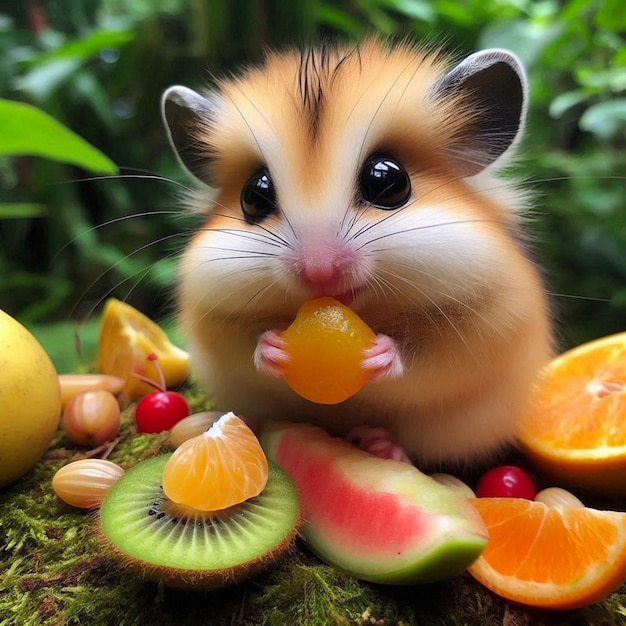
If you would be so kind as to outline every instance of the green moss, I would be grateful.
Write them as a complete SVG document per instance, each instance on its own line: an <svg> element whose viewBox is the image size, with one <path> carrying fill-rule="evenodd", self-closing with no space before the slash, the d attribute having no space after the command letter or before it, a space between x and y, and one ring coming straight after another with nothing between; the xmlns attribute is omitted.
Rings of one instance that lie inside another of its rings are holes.
<svg viewBox="0 0 626 626"><path fill-rule="evenodd" d="M180 625L210 624L214 626L238 624L313 626L326 624L390 626L394 625L447 626L557 624L608 626L626 622L626 588L604 602L574 613L550 614L513 607L486 591L467 574L439 584L417 587L386 587L359 582L319 562L301 544L264 574L235 587L203 593L172 590L139 579L122 568L103 551L95 534L96 516L65 505L52 493L51 479L58 467L85 455L60 434L35 469L0 493L0 626L98 625ZM139 435L133 432L131 409L124 413L121 437L109 459L127 467L168 449L167 435ZM203 396L194 388L187 391L195 410L207 408Z"/></svg>

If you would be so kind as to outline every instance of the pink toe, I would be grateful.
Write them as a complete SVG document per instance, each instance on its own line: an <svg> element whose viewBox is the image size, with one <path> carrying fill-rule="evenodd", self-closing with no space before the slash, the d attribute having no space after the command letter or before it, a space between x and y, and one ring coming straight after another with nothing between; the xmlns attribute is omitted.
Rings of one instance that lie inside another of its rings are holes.
<svg viewBox="0 0 626 626"><path fill-rule="evenodd" d="M284 350L285 341L277 331L271 330L263 333L259 339L253 357L254 363L258 371L265 373L277 378L283 377L285 370L285 364L289 361L289 356Z"/></svg>
<svg viewBox="0 0 626 626"><path fill-rule="evenodd" d="M364 351L364 359L361 366L368 372L370 382L378 381L386 377L398 377L402 375L403 371L403 364L399 349L395 341L387 335L380 334L376 337L374 345Z"/></svg>
<svg viewBox="0 0 626 626"><path fill-rule="evenodd" d="M410 464L411 462L401 446L395 443L386 429L382 428L373 428L364 426L355 428L348 433L347 440L363 450L380 458L405 462Z"/></svg>

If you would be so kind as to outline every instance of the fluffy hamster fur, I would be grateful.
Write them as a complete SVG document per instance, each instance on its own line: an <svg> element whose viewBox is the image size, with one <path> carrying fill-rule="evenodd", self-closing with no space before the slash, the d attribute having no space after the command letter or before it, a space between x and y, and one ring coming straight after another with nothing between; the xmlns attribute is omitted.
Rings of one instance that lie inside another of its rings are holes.
<svg viewBox="0 0 626 626"><path fill-rule="evenodd" d="M189 243L181 258L179 301L182 324L188 338L194 370L220 408L258 419L282 419L313 422L340 436L361 425L385 427L419 467L472 463L488 457L514 440L515 426L527 404L529 386L538 368L552 355L551 329L544 290L537 268L529 258L522 230L527 199L513 184L498 177L522 131L526 105L526 77L515 56L499 49L476 53L454 67L446 55L410 45L368 40L357 46L324 46L300 52L269 53L263 63L219 82L215 89L200 94L183 87L171 87L163 96L163 112L171 140L183 165L207 186L194 193L189 203L207 219ZM262 332L287 327L304 301L323 294L344 298L375 332L391 337L402 361L402 374L367 384L355 397L335 406L318 405L299 398L283 381L257 369L253 357ZM411 189L407 201L393 211L377 208L363 198L359 182L364 160L376 153L391 155L409 173ZM275 208L258 221L243 218L241 196L247 181L264 167L275 194Z"/></svg>

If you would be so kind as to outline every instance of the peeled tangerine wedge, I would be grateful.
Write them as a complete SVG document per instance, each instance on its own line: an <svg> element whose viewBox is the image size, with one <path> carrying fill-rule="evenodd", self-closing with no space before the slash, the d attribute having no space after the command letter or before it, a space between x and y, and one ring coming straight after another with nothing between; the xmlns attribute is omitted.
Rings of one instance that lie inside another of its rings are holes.
<svg viewBox="0 0 626 626"><path fill-rule="evenodd" d="M626 495L626 333L620 333L583 344L557 357L544 369L537 382L532 409L523 422L518 435L523 449L536 465L559 484L570 485L598 494L621 497Z"/></svg>
<svg viewBox="0 0 626 626"><path fill-rule="evenodd" d="M517 498L479 498L473 501L488 529L490 537L486 550L468 570L476 579L493 592L509 600L534 607L560 610L578 608L601 600L620 587L626 580L626 513L585 508L572 497L572 505L564 504L562 495L554 507L543 502Z"/></svg>
<svg viewBox="0 0 626 626"><path fill-rule="evenodd" d="M289 355L290 359L286 365L285 380L299 395L311 401L323 404L335 404L343 401L358 392L367 380L367 374L361 367L364 350L372 345L376 335L352 310L330 297L322 297L307 302L299 309L295 321L281 334L286 343L285 350Z"/></svg>
<svg viewBox="0 0 626 626"><path fill-rule="evenodd" d="M275 423L263 432L262 443L271 460L275 461L287 472L298 488L304 521L302 533L309 546L322 560L359 579L385 584L410 584L431 582L451 577L465 570L480 554L487 543L487 531L478 513L467 496L467 490L447 486L424 474L408 463L380 458L357 448L342 439L332 437L320 428L304 424Z"/></svg>
<svg viewBox="0 0 626 626"><path fill-rule="evenodd" d="M143 376L158 381L158 376L153 363L146 358L150 354L155 354L165 377L166 387L170 388L179 384L186 378L189 368L189 358L187 353L172 344L167 335L156 323L133 307L114 298L110 298L105 304L100 331L97 355L97 365L100 373L119 377L125 380L122 395L127 399L132 400L152 392L154 388L138 379L135 375Z"/></svg>
<svg viewBox="0 0 626 626"><path fill-rule="evenodd" d="M233 506L258 495L263 491L268 479L268 463L264 452L257 438L247 425L238 417L229 412L216 421L206 432L183 442L174 452L165 466L163 474L163 489L166 495L171 501L202 511L217 511Z"/></svg>

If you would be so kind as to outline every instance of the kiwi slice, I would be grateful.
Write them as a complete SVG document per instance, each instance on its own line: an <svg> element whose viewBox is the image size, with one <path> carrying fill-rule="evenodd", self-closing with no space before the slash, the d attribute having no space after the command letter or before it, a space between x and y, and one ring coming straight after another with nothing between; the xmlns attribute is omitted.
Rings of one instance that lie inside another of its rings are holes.
<svg viewBox="0 0 626 626"><path fill-rule="evenodd" d="M286 473L270 460L267 485L261 494L242 503L217 512L201 512L174 503L165 496L161 484L163 469L170 455L162 455L140 463L126 472L108 493L100 509L100 535L105 544L122 563L145 578L162 582L168 586L180 588L209 589L235 583L255 574L274 561L293 545L300 520L299 503L295 486Z"/></svg>

